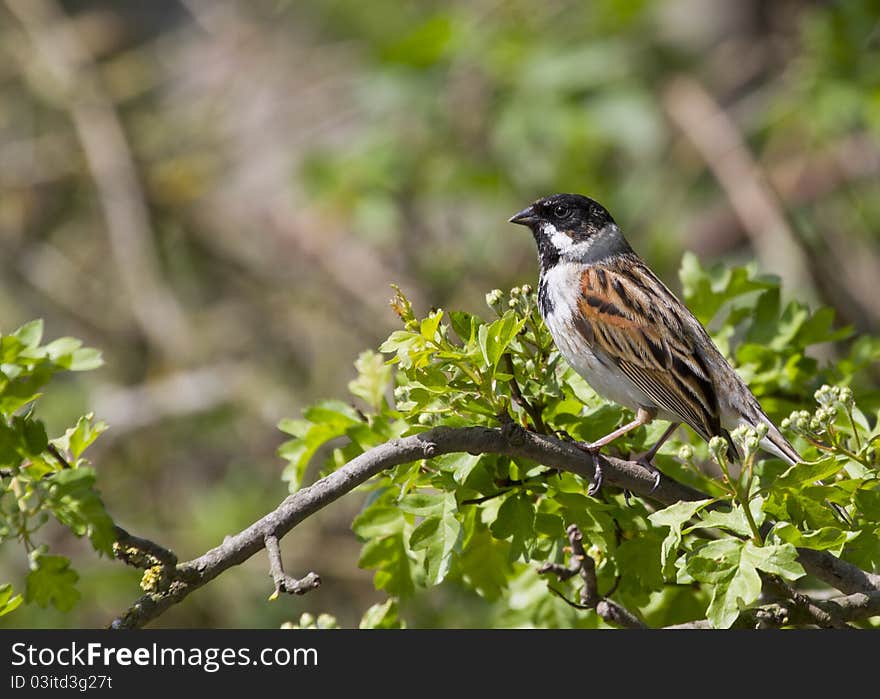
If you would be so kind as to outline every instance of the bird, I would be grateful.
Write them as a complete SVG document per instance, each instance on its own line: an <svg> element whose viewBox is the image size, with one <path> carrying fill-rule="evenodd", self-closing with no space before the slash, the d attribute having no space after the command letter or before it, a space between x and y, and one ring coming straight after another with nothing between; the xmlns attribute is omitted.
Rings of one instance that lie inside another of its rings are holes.
<svg viewBox="0 0 880 699"><path fill-rule="evenodd" d="M635 412L634 419L597 440L575 444L592 456L596 472L589 493L596 494L603 484L598 450L631 431L656 419L670 422L669 427L647 453L636 460L655 475L654 489L658 486L661 474L651 463L658 450L683 422L707 442L718 435L728 441L728 455L734 462L739 456L729 433L742 426L761 430L760 448L794 466L804 460L764 411L753 393L716 346L704 326L631 247L608 210L597 201L579 194L562 193L539 199L510 218L509 222L529 227L537 245L539 262L538 307L556 346L567 362L598 394Z"/></svg>

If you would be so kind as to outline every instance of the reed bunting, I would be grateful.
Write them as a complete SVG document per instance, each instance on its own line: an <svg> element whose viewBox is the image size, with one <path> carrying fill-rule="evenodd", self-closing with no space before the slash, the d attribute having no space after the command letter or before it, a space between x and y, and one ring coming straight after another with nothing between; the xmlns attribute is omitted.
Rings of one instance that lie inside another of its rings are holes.
<svg viewBox="0 0 880 699"><path fill-rule="evenodd" d="M597 492L603 480L599 461L595 456L601 448L619 437L657 418L672 423L657 442L639 461L656 474L658 484L660 475L650 461L681 422L688 425L705 440L721 435L728 441L730 458L738 458L728 432L742 425L767 429L760 447L793 465L803 460L764 412L752 392L725 359L699 321L633 251L608 211L593 199L577 194L558 194L539 200L510 218L510 222L530 227L537 244L540 264L539 310L560 352L572 367L601 395L634 411L635 419L594 442L577 444L593 456L597 471L590 493Z"/></svg>

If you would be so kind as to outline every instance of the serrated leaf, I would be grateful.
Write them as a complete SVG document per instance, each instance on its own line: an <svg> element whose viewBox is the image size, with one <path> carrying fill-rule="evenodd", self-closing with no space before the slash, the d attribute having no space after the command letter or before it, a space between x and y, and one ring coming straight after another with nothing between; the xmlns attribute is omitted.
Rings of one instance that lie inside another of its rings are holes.
<svg viewBox="0 0 880 699"><path fill-rule="evenodd" d="M856 537L859 533L844 531L837 527L822 527L818 529L802 532L789 522L778 523L771 532L783 541L797 547L803 547L818 550L827 550L839 556L845 544Z"/></svg>
<svg viewBox="0 0 880 699"><path fill-rule="evenodd" d="M776 545L757 546L748 540L742 549L741 558L741 564L746 563L767 573L778 575L786 580L793 581L805 576L806 572L797 560L797 551L794 545L788 543Z"/></svg>
<svg viewBox="0 0 880 699"><path fill-rule="evenodd" d="M712 590L712 595L707 610L707 618L715 629L726 629L731 627L738 617L741 611L751 605L757 600L761 590L761 583L760 578L756 570L748 564L743 564L736 568L731 576L715 584Z"/></svg>
<svg viewBox="0 0 880 699"><path fill-rule="evenodd" d="M403 536L403 531L380 538L368 540L363 547L358 565L363 568L370 569L376 569L374 576L374 585L377 590L385 590L389 595L403 597L411 595L414 589L411 566Z"/></svg>
<svg viewBox="0 0 880 699"><path fill-rule="evenodd" d="M402 629L407 627L399 617L399 610L397 601L393 599L389 598L386 602L372 605L364 614L359 625L359 629Z"/></svg>
<svg viewBox="0 0 880 699"><path fill-rule="evenodd" d="M478 343L484 359L487 365L494 370L510 343L524 326L527 319L518 319L513 312L508 312L503 316L489 325L480 326L478 334Z"/></svg>
<svg viewBox="0 0 880 699"><path fill-rule="evenodd" d="M370 539L384 536L400 532L404 526L403 512L396 506L386 505L380 502L375 502L363 510L354 520L352 524L352 529L357 536L363 539Z"/></svg>
<svg viewBox="0 0 880 699"><path fill-rule="evenodd" d="M61 451L69 451L72 455L74 460L78 459L91 444L104 432L109 428L104 421L94 422L94 415L90 413L85 416L79 418L75 426L67 430L64 436L52 441Z"/></svg>
<svg viewBox="0 0 880 699"><path fill-rule="evenodd" d="M30 564L31 570L27 577L25 597L29 603L34 603L43 608L47 608L51 604L60 611L67 612L71 610L80 598L80 593L75 587L79 577L77 573L70 568L70 560L64 556L47 554L44 546L30 553Z"/></svg>
<svg viewBox="0 0 880 699"><path fill-rule="evenodd" d="M740 540L732 538L725 538L709 542L689 554L686 558L686 569L693 579L702 582L716 584L730 577L740 564L742 544Z"/></svg>
<svg viewBox="0 0 880 699"><path fill-rule="evenodd" d="M455 517L457 509L454 495L447 493L443 498L443 502L436 514L425 518L415 529L410 536L410 548L414 551L425 550L424 564L428 583L435 585L443 581L449 571L453 552L459 539L462 527Z"/></svg>
<svg viewBox="0 0 880 699"><path fill-rule="evenodd" d="M474 455L462 452L463 453L454 453L441 456L434 459L441 470L451 472L456 483L460 484L464 484L473 471L482 461L484 455Z"/></svg>
<svg viewBox="0 0 880 699"><path fill-rule="evenodd" d="M385 395L391 380L392 370L381 355L371 350L367 350L361 353L355 362L355 367L358 372L358 377L348 383L348 389L354 395L363 399L368 405L376 410L380 410L385 402Z"/></svg>
<svg viewBox="0 0 880 699"><path fill-rule="evenodd" d="M528 562L531 550L534 545L536 535L534 527L535 517L535 506L531 499L525 493L514 493L506 498L499 508L496 518L489 527L493 536L499 539L510 539L511 544L510 559L515 560L521 557Z"/></svg>
<svg viewBox="0 0 880 699"><path fill-rule="evenodd" d="M23 598L21 594L13 595L13 590L12 585L7 583L7 584L0 585L0 617L10 613L16 609L22 602Z"/></svg>
<svg viewBox="0 0 880 699"><path fill-rule="evenodd" d="M663 572L667 579L675 579L676 573L674 564L678 554L678 550L682 540L682 526L698 512L712 502L711 498L699 501L684 501L671 505L648 516L648 520L656 526L669 526L669 531L661 546L661 555Z"/></svg>
<svg viewBox="0 0 880 699"><path fill-rule="evenodd" d="M431 516L443 509L446 498L446 494L440 493L418 492L409 494L400 501L399 506L402 511L411 514L419 516Z"/></svg>
<svg viewBox="0 0 880 699"><path fill-rule="evenodd" d="M804 486L809 485L838 473L846 464L846 460L836 456L830 456L813 463L799 464L790 467L772 482L771 489L790 489L797 490Z"/></svg>
<svg viewBox="0 0 880 699"><path fill-rule="evenodd" d="M507 587L508 577L512 572L510 545L507 541L493 538L487 529L480 527L473 535L459 557L458 565L466 582L473 587L479 595L490 601L497 600Z"/></svg>
<svg viewBox="0 0 880 699"><path fill-rule="evenodd" d="M13 418L13 424L20 437L20 444L24 452L30 457L35 457L43 453L46 449L48 445L48 437L46 433L45 427L42 421L27 417L17 416Z"/></svg>
<svg viewBox="0 0 880 699"><path fill-rule="evenodd" d="M95 550L112 556L112 546L115 539L114 523L107 512L98 492L94 489L95 481L94 470L88 466L79 468L59 471L50 476L47 501L54 516L77 536L88 536Z"/></svg>

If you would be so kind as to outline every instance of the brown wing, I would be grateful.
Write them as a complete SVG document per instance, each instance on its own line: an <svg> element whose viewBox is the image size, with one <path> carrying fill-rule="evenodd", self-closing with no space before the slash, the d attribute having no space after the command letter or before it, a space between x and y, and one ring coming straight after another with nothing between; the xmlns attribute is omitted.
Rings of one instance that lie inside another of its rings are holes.
<svg viewBox="0 0 880 699"><path fill-rule="evenodd" d="M657 278L636 257L619 266L592 265L582 276L580 306L582 323L579 329L594 348L619 367L622 373L660 408L688 424L706 440L721 433L718 405L712 381L695 345L678 318L681 304Z"/></svg>

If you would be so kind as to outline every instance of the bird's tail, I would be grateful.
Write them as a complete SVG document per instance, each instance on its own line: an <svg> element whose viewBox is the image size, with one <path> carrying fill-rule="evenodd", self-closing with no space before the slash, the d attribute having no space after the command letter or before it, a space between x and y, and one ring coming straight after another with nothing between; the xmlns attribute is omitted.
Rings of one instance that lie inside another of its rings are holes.
<svg viewBox="0 0 880 699"><path fill-rule="evenodd" d="M766 416L762 415L762 422L768 426L768 432L761 442L761 446L771 453L781 458L792 466L804 461L799 453ZM835 503L826 500L826 504L833 509L845 524L851 525L853 520L844 507ZM816 482L820 485L824 485L821 480Z"/></svg>
<svg viewBox="0 0 880 699"><path fill-rule="evenodd" d="M762 440L761 445L768 451L781 458L790 465L794 465L798 463L802 463L803 459L794 447L768 419L765 423L768 428L767 434Z"/></svg>

